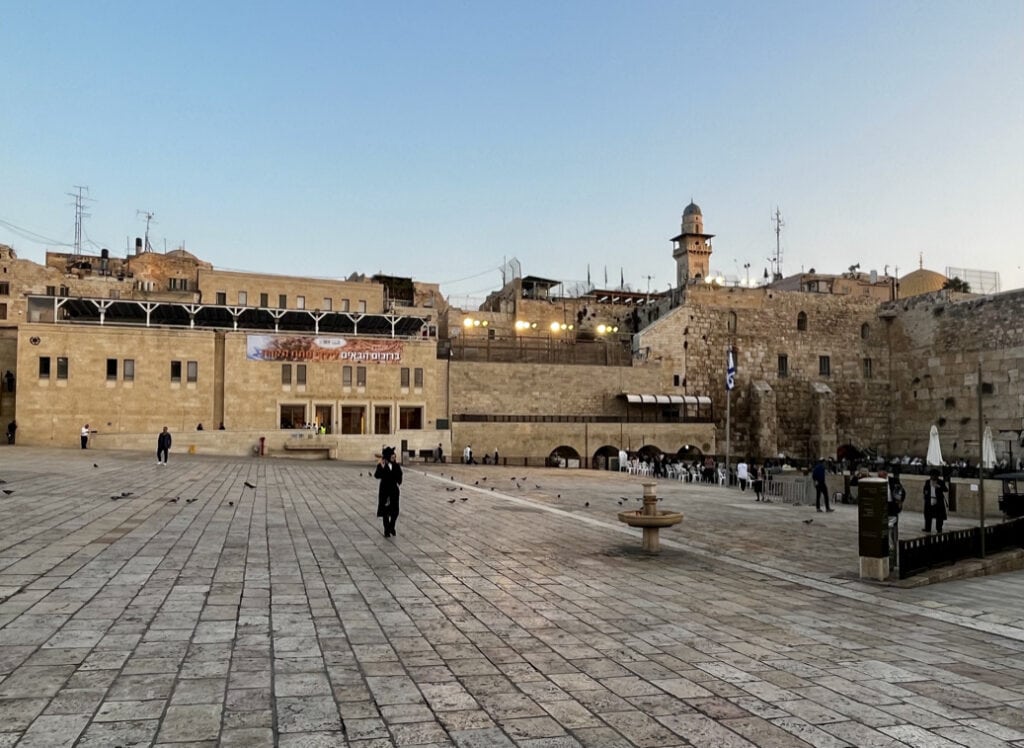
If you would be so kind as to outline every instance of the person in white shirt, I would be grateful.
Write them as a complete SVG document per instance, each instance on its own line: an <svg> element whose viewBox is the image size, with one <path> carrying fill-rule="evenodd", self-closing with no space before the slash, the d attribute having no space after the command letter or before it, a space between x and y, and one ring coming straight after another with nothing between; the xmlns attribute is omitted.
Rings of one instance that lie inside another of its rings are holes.
<svg viewBox="0 0 1024 748"><path fill-rule="evenodd" d="M740 460L737 465L736 470L737 480L741 491L745 492L749 478L748 465L744 460Z"/></svg>

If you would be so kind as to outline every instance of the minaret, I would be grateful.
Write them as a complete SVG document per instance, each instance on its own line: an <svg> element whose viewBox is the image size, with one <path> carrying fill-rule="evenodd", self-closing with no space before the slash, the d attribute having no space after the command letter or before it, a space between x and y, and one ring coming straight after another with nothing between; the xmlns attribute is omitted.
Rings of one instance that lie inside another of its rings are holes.
<svg viewBox="0 0 1024 748"><path fill-rule="evenodd" d="M710 257L712 250L711 239L714 235L704 233L702 213L700 207L691 201L682 214L681 233L672 239L673 245L673 256L677 264L677 286L682 288L689 283L708 277Z"/></svg>

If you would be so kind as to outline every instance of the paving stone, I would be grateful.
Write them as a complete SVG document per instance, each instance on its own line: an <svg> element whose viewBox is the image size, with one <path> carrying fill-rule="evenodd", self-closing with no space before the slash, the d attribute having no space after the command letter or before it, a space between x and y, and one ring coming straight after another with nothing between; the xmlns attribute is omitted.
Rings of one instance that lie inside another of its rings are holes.
<svg viewBox="0 0 1024 748"><path fill-rule="evenodd" d="M641 554L637 537L614 519L617 497L639 493L635 478L606 472L526 469L552 491L480 491L471 484L484 476L507 483L512 468L443 466L472 487L473 514L447 504L451 479L432 466L409 468L405 486L410 520L398 537L384 542L373 518L374 498L358 465L182 456L174 468L200 504L167 505L164 474L130 453L103 455L111 470L135 475L137 498L114 506L101 501L109 477L91 468L94 454L18 447L19 469L48 485L44 496L0 525L0 587L21 590L0 605L0 744L101 746L128 745L440 746L601 747L977 745L1024 743L1024 580L1002 574L998 593L957 582L912 590L858 582L847 575L856 565L856 515L842 510L813 535L802 531L807 508L776 504L753 508L729 488L659 482L665 506L685 509L688 521L664 534L660 556ZM216 508L223 495L241 496L244 479L261 487L229 516ZM592 506L567 509L566 497L585 496ZM32 542L11 543L12 533L25 533Z"/></svg>

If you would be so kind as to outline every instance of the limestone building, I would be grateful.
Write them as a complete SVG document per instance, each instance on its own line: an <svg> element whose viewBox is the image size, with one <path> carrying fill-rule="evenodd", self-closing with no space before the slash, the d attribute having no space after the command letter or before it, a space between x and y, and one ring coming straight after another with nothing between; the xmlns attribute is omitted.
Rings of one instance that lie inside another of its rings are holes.
<svg viewBox="0 0 1024 748"><path fill-rule="evenodd" d="M449 307L436 284L401 277L352 275L338 280L220 270L184 250L162 254L140 251L125 258L49 253L44 266L17 258L12 248L0 247L0 368L4 373L0 419L17 417L20 443L75 446L81 424L90 423L95 447L149 449L160 427L168 425L184 448L222 453L327 454L362 461L389 443L418 456L440 444L449 456L472 444L475 452L522 462L614 467L620 449L639 454L779 456L801 459L868 452L923 454L930 425L936 423L950 456L969 455L976 444L976 362L982 360L986 420L996 427L999 452L1013 451L1024 422L1024 398L1019 377L1024 349L1020 291L979 298L940 291L904 300L894 278L851 270L833 275L813 271L755 288L722 286L709 273L712 246L701 209L692 202L683 210L681 232L671 240L678 287L656 294L591 288L567 294L558 281L536 276L512 277L475 311ZM731 349L737 365L736 388L726 394L725 359ZM731 415L726 444L726 399Z"/></svg>

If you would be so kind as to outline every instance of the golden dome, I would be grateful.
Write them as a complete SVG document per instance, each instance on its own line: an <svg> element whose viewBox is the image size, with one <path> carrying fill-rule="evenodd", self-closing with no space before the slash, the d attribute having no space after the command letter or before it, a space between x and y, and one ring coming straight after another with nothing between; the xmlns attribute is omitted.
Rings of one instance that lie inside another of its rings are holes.
<svg viewBox="0 0 1024 748"><path fill-rule="evenodd" d="M919 268L903 276L899 281L899 298L906 298L941 290L947 281L947 277L940 273L923 268Z"/></svg>

